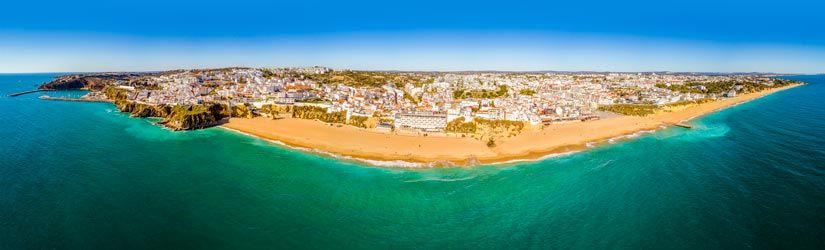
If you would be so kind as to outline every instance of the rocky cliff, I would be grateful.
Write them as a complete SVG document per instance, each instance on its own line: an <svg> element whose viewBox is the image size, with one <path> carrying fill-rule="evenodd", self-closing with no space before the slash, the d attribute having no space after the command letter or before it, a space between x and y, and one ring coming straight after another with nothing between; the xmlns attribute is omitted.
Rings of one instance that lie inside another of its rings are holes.
<svg viewBox="0 0 825 250"><path fill-rule="evenodd" d="M122 112L128 112L134 117L156 117L164 119L158 123L174 130L188 130L199 129L218 125L224 118L229 117L231 110L225 106L220 104L190 105L178 105L174 106L166 105L155 105L126 100L127 91L121 89L110 87L102 90L108 99L113 100L118 109Z"/></svg>
<svg viewBox="0 0 825 250"><path fill-rule="evenodd" d="M217 125L225 118L228 117L227 113L228 109L219 104L203 105L180 105L176 106L160 105L152 105L133 102L133 101L121 100L114 102L120 111L129 113L134 117L153 117L164 118L159 123L173 130L191 130L205 128Z"/></svg>
<svg viewBox="0 0 825 250"><path fill-rule="evenodd" d="M188 130L199 129L214 126L219 122L222 117L217 117L208 112L197 112L193 113L188 112L181 114L175 114L159 123L169 128L175 130Z"/></svg>
<svg viewBox="0 0 825 250"><path fill-rule="evenodd" d="M164 118L169 117L172 112L171 107L164 105L152 105L139 103L131 101L123 100L119 100L114 103L121 112L126 112L130 113L134 117L139 117L143 118L148 117L155 117Z"/></svg>

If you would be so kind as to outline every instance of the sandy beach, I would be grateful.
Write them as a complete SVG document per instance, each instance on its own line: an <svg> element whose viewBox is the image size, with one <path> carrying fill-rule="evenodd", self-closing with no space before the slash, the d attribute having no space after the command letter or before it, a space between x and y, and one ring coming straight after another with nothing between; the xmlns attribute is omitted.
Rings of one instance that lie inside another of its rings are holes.
<svg viewBox="0 0 825 250"><path fill-rule="evenodd" d="M549 125L543 128L524 132L514 137L500 139L495 147L487 147L485 142L469 138L440 136L423 136L388 133L348 126L333 126L319 121L289 118L274 120L261 117L251 119L233 118L222 127L267 139L279 141L291 146L313 149L340 155L363 159L385 161L400 161L422 163L440 163L434 165L467 165L538 159L548 155L586 149L586 143L596 143L620 136L648 130L654 130L677 123L682 122L738 104L799 85L793 85L740 96L692 106L676 111L659 113L644 117L627 116L591 121Z"/></svg>

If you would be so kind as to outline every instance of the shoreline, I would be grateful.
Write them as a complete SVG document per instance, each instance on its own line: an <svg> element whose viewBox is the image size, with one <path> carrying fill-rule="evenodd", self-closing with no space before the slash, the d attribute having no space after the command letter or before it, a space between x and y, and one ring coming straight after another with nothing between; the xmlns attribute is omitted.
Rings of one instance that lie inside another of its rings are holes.
<svg viewBox="0 0 825 250"><path fill-rule="evenodd" d="M258 138L310 153L360 162L379 167L390 167L419 168L503 164L538 161L545 159L579 152L608 143L637 137L645 133L652 133L665 128L781 91L803 85L796 84L702 104L693 105L677 111L661 112L644 117L624 116L593 121L549 125L536 131L526 131L514 137L502 138L496 147L490 148L483 142L469 138L446 136L419 136L388 133L347 126L331 126L320 121L289 118L274 120L266 118L233 118L221 128Z"/></svg>

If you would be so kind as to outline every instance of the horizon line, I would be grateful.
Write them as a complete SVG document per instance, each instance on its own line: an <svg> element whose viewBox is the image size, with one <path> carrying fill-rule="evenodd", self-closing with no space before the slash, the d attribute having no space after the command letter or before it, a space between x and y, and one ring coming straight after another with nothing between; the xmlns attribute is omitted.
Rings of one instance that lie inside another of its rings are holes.
<svg viewBox="0 0 825 250"><path fill-rule="evenodd" d="M746 74L769 75L823 75L825 72L815 72L807 73L795 72L793 73L783 72L739 71L683 71L661 70L623 71L597 70L497 70L489 69L477 70L473 69L467 70L409 70L387 69L366 69L344 68L335 68L316 65L312 66L285 66L263 67L237 66L214 67L192 68L180 68L157 70L130 70L108 71L39 71L17 72L6 72L0 71L0 74L83 74L106 73L145 73L164 72L182 70L207 70L239 68L254 69L302 68L317 67L328 68L337 71L342 71L346 70L353 71L380 72L420 73L657 73L680 74L720 74L725 75Z"/></svg>

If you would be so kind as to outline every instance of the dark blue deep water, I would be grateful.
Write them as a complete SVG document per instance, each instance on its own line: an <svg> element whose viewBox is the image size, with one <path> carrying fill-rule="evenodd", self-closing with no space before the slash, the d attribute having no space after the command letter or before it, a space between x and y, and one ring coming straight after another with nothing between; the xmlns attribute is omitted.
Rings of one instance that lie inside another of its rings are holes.
<svg viewBox="0 0 825 250"><path fill-rule="evenodd" d="M825 249L825 76L803 76L789 77L810 83L697 119L693 130L673 128L584 152L532 163L464 168L417 170L381 169L299 152L217 128L191 132L170 132L154 125L149 120L128 118L109 104L45 101L37 99L40 93L8 98L5 93L28 89L55 76L46 74L5 75L0 79L0 169L0 249L172 248L219 249L272 248L408 248L705 249ZM48 94L81 95L81 91Z"/></svg>

